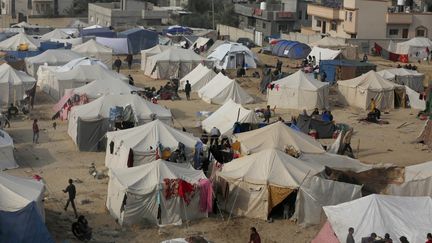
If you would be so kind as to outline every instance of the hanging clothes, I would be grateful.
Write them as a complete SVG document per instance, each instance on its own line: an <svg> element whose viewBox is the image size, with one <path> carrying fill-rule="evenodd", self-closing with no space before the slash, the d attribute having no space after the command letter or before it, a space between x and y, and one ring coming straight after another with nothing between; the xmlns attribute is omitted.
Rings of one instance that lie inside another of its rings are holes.
<svg viewBox="0 0 432 243"><path fill-rule="evenodd" d="M201 179L200 181L199 179L200 197L200 204L199 202L201 212L212 212L213 208L213 189L211 181L208 179Z"/></svg>

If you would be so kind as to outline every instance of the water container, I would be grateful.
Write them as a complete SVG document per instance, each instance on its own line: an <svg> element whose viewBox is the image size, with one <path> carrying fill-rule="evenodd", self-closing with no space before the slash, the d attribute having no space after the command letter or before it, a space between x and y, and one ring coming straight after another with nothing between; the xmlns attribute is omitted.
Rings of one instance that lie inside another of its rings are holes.
<svg viewBox="0 0 432 243"><path fill-rule="evenodd" d="M260 5L260 9L264 11L266 10L266 2L261 2Z"/></svg>

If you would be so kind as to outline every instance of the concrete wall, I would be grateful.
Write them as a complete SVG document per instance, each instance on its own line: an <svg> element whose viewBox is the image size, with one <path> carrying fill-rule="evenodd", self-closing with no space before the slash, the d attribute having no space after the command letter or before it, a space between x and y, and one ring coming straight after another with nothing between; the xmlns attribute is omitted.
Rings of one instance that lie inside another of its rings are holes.
<svg viewBox="0 0 432 243"><path fill-rule="evenodd" d="M286 33L281 34L281 38L283 39L301 42L307 44L320 40L322 38L320 34L315 34L309 35L303 34L296 32L291 32L287 34L284 34Z"/></svg>
<svg viewBox="0 0 432 243"><path fill-rule="evenodd" d="M385 14L387 11L388 2L361 0L355 2L358 8L357 12L357 38L364 39L371 38L380 39L386 38L386 23Z"/></svg>
<svg viewBox="0 0 432 243"><path fill-rule="evenodd" d="M229 26L218 24L217 27L218 32L219 30L220 35L228 35L231 42L232 41L236 41L240 38L242 37L252 39L250 40L254 40L255 36L254 31L252 30L241 29Z"/></svg>
<svg viewBox="0 0 432 243"><path fill-rule="evenodd" d="M391 41L395 42L396 43L404 41L406 41L406 39L381 39L376 38L372 39L346 39L346 43L354 45L356 45L359 47L359 51L363 53L370 53L372 47L373 48L374 47L374 43L376 43L383 47L387 49L390 42Z"/></svg>
<svg viewBox="0 0 432 243"><path fill-rule="evenodd" d="M432 13L425 13L421 14L417 14L413 15L413 22L410 26L409 31L409 38L411 38L415 37L416 34L415 29L421 26L425 27L427 30L427 37L431 39L432 39Z"/></svg>
<svg viewBox="0 0 432 243"><path fill-rule="evenodd" d="M58 0L58 14L61 16L66 14L65 10L66 10L72 7L74 0Z"/></svg>

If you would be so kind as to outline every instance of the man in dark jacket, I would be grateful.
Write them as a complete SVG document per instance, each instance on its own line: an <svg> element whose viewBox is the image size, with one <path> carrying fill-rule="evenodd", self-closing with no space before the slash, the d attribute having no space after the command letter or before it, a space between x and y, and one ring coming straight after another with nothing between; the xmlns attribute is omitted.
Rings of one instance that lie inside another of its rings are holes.
<svg viewBox="0 0 432 243"><path fill-rule="evenodd" d="M191 100L190 99L191 85L187 79L185 86L185 91L187 100Z"/></svg>
<svg viewBox="0 0 432 243"><path fill-rule="evenodd" d="M68 193L68 199L66 204L64 208L64 209L66 212L69 204L70 202L74 211L76 219L78 216L74 201L76 194L76 189L73 183L73 180L71 179L68 180L69 184L65 190L63 190L64 193Z"/></svg>
<svg viewBox="0 0 432 243"><path fill-rule="evenodd" d="M118 73L120 72L120 67L121 69L122 62L118 56L117 56L116 60L115 60L113 65L114 65L115 68Z"/></svg>

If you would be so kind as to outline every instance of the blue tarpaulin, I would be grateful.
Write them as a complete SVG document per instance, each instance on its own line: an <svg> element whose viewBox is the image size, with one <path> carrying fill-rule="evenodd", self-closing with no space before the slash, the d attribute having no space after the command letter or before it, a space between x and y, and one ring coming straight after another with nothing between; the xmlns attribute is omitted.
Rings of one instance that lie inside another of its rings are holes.
<svg viewBox="0 0 432 243"><path fill-rule="evenodd" d="M119 33L118 36L120 38L127 38L128 42L128 47L129 53L134 54L138 54L142 50L148 49L158 44L159 40L158 34L157 32L145 29L138 28L134 28L134 29L127 30Z"/></svg>
<svg viewBox="0 0 432 243"><path fill-rule="evenodd" d="M6 58L7 60L8 58L15 59L23 59L27 57L31 57L36 56L44 52L42 51L4 51L7 53Z"/></svg>
<svg viewBox="0 0 432 243"><path fill-rule="evenodd" d="M112 30L108 28L95 28L91 29L85 29L81 30L80 37L88 36L105 37L110 38L114 38L116 37L116 33Z"/></svg>
<svg viewBox="0 0 432 243"><path fill-rule="evenodd" d="M56 42L46 41L45 42L41 42L40 45L39 50L44 51L51 49L58 49L62 48L67 49L71 49L72 45L69 43L65 44L65 43Z"/></svg>
<svg viewBox="0 0 432 243"><path fill-rule="evenodd" d="M287 57L293 59L303 59L307 57L311 51L311 49L308 45L296 41L280 40L272 47L272 54L276 56L283 57Z"/></svg>
<svg viewBox="0 0 432 243"><path fill-rule="evenodd" d="M25 207L15 212L0 211L0 243L54 243L54 240L50 234L43 221L42 218L37 209L36 203L34 201Z"/></svg>
<svg viewBox="0 0 432 243"><path fill-rule="evenodd" d="M174 35L191 35L193 32L193 30L187 27L179 26L171 26L168 28L163 30L164 35L165 34Z"/></svg>

